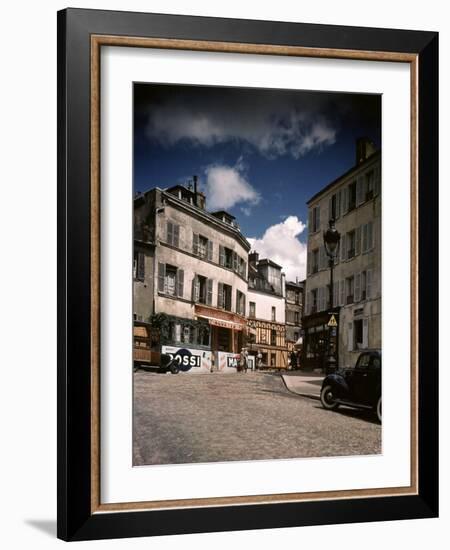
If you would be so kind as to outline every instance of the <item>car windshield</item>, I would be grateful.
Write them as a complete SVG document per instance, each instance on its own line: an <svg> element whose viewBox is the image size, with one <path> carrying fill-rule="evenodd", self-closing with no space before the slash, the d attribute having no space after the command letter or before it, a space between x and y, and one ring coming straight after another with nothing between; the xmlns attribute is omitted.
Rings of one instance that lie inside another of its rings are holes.
<svg viewBox="0 0 450 550"><path fill-rule="evenodd" d="M365 355L361 355L357 363L358 368L366 368L369 366L370 360L370 355L368 354L363 354Z"/></svg>

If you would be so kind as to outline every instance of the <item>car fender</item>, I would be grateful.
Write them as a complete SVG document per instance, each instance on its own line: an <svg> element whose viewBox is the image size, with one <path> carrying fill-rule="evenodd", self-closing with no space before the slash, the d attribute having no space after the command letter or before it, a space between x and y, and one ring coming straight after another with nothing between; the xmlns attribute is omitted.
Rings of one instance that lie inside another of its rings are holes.
<svg viewBox="0 0 450 550"><path fill-rule="evenodd" d="M346 396L349 392L349 387L344 377L337 373L333 373L325 377L322 384L322 389L327 385L331 385L336 396L341 397Z"/></svg>

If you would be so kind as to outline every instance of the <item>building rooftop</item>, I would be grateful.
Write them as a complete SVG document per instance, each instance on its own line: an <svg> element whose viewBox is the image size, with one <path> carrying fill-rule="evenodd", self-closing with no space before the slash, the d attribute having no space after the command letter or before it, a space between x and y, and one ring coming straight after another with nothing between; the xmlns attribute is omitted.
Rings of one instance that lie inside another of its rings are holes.
<svg viewBox="0 0 450 550"><path fill-rule="evenodd" d="M341 175L323 188L310 198L306 203L308 205L319 197L324 194L332 188L343 180L349 177L354 172L358 171L362 167L381 155L381 150L377 150L377 151L349 169L345 173Z"/></svg>

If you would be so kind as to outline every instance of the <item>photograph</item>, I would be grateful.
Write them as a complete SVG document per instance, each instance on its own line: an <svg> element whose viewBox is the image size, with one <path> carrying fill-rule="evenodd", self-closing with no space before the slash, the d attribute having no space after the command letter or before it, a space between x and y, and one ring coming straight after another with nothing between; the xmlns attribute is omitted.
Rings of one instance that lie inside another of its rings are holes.
<svg viewBox="0 0 450 550"><path fill-rule="evenodd" d="M382 452L382 94L133 82L133 265L129 268L133 283L132 353L133 399L133 466L378 455Z"/></svg>

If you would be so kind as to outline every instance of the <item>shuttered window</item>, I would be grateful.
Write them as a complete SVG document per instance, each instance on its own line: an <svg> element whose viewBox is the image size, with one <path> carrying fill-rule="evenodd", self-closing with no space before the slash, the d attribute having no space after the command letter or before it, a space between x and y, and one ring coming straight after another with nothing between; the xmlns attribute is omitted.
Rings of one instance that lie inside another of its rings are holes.
<svg viewBox="0 0 450 550"><path fill-rule="evenodd" d="M366 289L367 299L372 299L372 270L367 270L366 275Z"/></svg>
<svg viewBox="0 0 450 550"><path fill-rule="evenodd" d="M193 233L193 254L198 255L199 251L199 235L195 233Z"/></svg>
<svg viewBox="0 0 450 550"><path fill-rule="evenodd" d="M359 302L361 298L361 273L356 273L354 279L354 300L355 302Z"/></svg>
<svg viewBox="0 0 450 550"><path fill-rule="evenodd" d="M167 243L176 247L179 247L180 233L180 226L170 221L167 221L166 232L166 241Z"/></svg>
<svg viewBox="0 0 450 550"><path fill-rule="evenodd" d="M134 270L134 278L140 281L144 281L145 277L145 257L144 253L140 252L135 252L134 257L134 263L135 261Z"/></svg>
<svg viewBox="0 0 450 550"><path fill-rule="evenodd" d="M213 242L210 240L208 240L207 249L207 258L209 261L213 261Z"/></svg>
<svg viewBox="0 0 450 550"><path fill-rule="evenodd" d="M362 347L367 350L369 343L369 320L370 319L367 318L363 319L363 338Z"/></svg>
<svg viewBox="0 0 450 550"><path fill-rule="evenodd" d="M346 236L344 233L341 237L340 243L341 253L341 261L344 261L346 258L347 251L346 246Z"/></svg>
<svg viewBox="0 0 450 550"><path fill-rule="evenodd" d="M184 294L184 270L178 268L177 271L177 278L176 276L177 282L177 296L183 298Z"/></svg>
<svg viewBox="0 0 450 550"><path fill-rule="evenodd" d="M163 263L158 263L158 291L164 293L165 291L165 264Z"/></svg>
<svg viewBox="0 0 450 550"><path fill-rule="evenodd" d="M361 251L361 226L360 226L355 229L355 255L359 255Z"/></svg>
<svg viewBox="0 0 450 550"><path fill-rule="evenodd" d="M213 281L212 279L208 279L207 284L207 303L208 305L212 305L213 289Z"/></svg>

